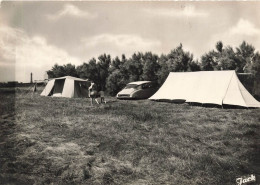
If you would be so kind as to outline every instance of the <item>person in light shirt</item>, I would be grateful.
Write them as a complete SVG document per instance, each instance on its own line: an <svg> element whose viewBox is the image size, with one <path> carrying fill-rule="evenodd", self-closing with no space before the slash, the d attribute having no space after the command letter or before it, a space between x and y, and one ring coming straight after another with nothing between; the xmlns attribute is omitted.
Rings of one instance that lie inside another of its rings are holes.
<svg viewBox="0 0 260 185"><path fill-rule="evenodd" d="M91 107L93 105L94 101L95 100L98 105L99 103L97 99L96 99L98 96L97 87L95 83L91 82L91 84L88 90L89 90L89 96L91 99Z"/></svg>

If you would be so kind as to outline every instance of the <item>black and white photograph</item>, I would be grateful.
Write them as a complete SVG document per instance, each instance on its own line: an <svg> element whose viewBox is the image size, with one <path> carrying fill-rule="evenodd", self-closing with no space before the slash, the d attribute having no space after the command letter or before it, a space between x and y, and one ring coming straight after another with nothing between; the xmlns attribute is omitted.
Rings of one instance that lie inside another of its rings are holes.
<svg viewBox="0 0 260 185"><path fill-rule="evenodd" d="M260 185L260 1L162 1L158 0L144 1L137 0L99 1L90 0L76 1L59 0L47 1L16 1L0 0L0 185L64 185L255 185Z"/></svg>

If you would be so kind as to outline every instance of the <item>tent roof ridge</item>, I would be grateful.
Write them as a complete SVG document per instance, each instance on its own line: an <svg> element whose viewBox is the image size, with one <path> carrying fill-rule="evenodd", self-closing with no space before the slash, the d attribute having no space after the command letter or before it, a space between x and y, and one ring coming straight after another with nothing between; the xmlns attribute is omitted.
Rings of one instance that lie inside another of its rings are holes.
<svg viewBox="0 0 260 185"><path fill-rule="evenodd" d="M62 76L64 77L59 77L50 79L48 80L53 80L66 79L70 79L78 81L89 81L87 78L86 80L84 79L71 76Z"/></svg>

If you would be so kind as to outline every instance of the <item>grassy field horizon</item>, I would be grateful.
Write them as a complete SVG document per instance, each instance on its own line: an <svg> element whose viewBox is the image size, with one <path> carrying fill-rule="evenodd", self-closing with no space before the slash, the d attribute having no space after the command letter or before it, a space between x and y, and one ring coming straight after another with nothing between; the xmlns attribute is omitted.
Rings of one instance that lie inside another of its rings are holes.
<svg viewBox="0 0 260 185"><path fill-rule="evenodd" d="M255 174L259 185L260 171L260 152L259 148L260 134L260 109L229 109L213 108L144 100L133 101L123 100L118 100L113 97L107 97L107 104L91 106L89 99L78 99L42 97L37 93L33 94L0 89L0 165L0 184L7 184L145 184L205 184L209 185L222 184L236 184L236 178L246 175Z"/></svg>

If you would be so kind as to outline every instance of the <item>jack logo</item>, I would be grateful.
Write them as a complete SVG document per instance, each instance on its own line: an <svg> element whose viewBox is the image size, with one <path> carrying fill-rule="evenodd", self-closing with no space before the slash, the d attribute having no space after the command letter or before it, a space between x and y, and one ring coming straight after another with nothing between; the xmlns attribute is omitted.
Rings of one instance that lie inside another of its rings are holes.
<svg viewBox="0 0 260 185"><path fill-rule="evenodd" d="M237 178L236 177L236 181L237 185L241 185L246 184L253 182L257 181L256 180L256 178L254 174L249 175L251 176L245 176Z"/></svg>

